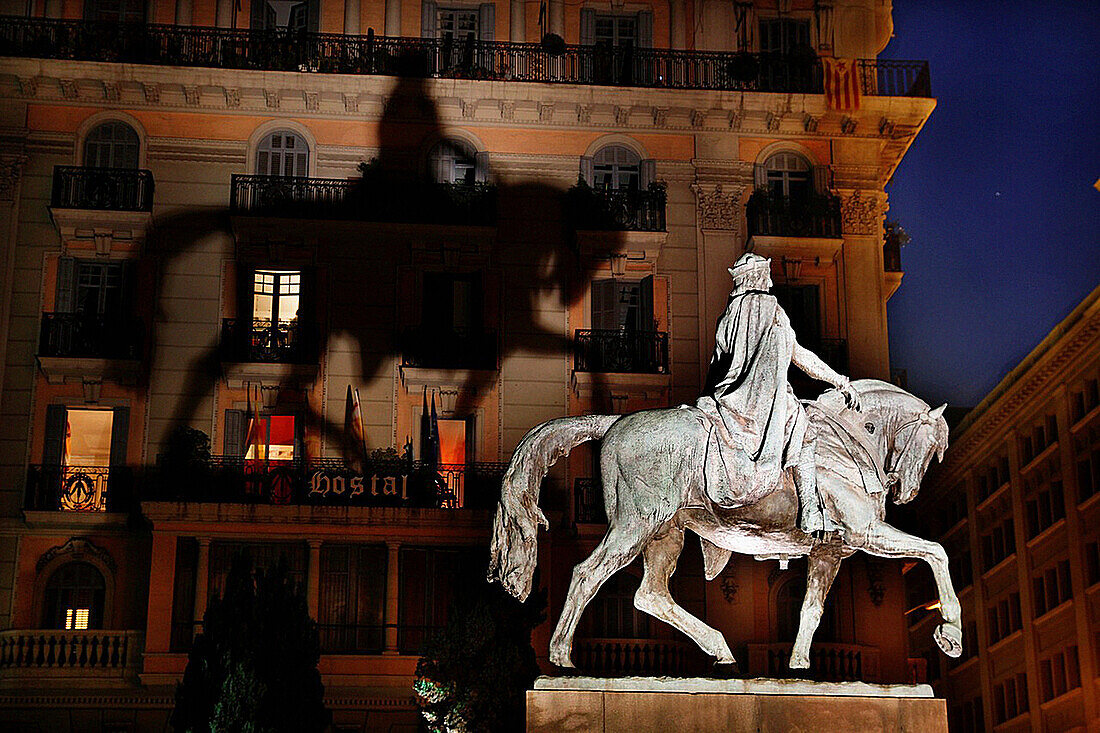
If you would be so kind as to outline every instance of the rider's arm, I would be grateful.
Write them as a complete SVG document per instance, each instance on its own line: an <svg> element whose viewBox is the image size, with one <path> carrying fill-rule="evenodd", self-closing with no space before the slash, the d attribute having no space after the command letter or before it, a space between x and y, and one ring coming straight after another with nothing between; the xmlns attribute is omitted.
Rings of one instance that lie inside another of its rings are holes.
<svg viewBox="0 0 1100 733"><path fill-rule="evenodd" d="M836 372L819 357L811 351L803 347L796 342L793 349L792 361L796 366L810 377L829 383L844 394L846 400L853 409L859 410L858 395L851 389L848 378Z"/></svg>

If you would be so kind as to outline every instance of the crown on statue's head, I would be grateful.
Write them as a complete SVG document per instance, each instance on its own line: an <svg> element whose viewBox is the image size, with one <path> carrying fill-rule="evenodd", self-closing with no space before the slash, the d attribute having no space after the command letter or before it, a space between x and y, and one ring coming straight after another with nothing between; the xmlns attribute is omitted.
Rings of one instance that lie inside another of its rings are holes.
<svg viewBox="0 0 1100 733"><path fill-rule="evenodd" d="M740 257L732 268L727 268L732 277L735 281L751 273L759 271L770 271L771 260L751 252L747 252Z"/></svg>

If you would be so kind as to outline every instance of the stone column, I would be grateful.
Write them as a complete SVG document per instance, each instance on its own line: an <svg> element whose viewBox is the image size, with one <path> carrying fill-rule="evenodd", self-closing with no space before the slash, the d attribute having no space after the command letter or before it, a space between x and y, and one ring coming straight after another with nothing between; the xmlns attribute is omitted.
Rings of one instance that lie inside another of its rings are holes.
<svg viewBox="0 0 1100 733"><path fill-rule="evenodd" d="M7 344L10 325L11 296L14 279L15 260L22 171L27 159L21 152L8 154L0 154L0 269L0 330L0 343ZM4 384L5 360L0 360L0 388Z"/></svg>
<svg viewBox="0 0 1100 733"><path fill-rule="evenodd" d="M669 0L670 45L672 49L682 50L686 48L686 22L685 15L684 0Z"/></svg>
<svg viewBox="0 0 1100 733"><path fill-rule="evenodd" d="M234 8L235 0L217 0L216 11L216 26L222 28L230 28L233 24Z"/></svg>
<svg viewBox="0 0 1100 733"><path fill-rule="evenodd" d="M310 617L316 621L318 617L320 593L320 560L321 540L308 540L309 548L307 578L307 604Z"/></svg>
<svg viewBox="0 0 1100 733"><path fill-rule="evenodd" d="M193 0L176 0L175 17L175 23L178 25L188 26L192 24Z"/></svg>
<svg viewBox="0 0 1100 733"><path fill-rule="evenodd" d="M886 210L885 195L881 190L867 189L841 190L843 237L843 272L847 325L847 344L849 356L849 375L855 378L876 378L888 381L890 377L887 332L885 286L883 268L883 217Z"/></svg>
<svg viewBox="0 0 1100 733"><path fill-rule="evenodd" d="M565 38L564 27L564 0L549 0L548 15L548 26L547 31L558 35Z"/></svg>
<svg viewBox="0 0 1100 733"><path fill-rule="evenodd" d="M525 11L526 5L525 0L511 0L510 7L510 41L517 42L526 42L526 15Z"/></svg>
<svg viewBox="0 0 1100 733"><path fill-rule="evenodd" d="M360 34L360 0L344 0L344 35L356 35Z"/></svg>
<svg viewBox="0 0 1100 733"><path fill-rule="evenodd" d="M168 653L171 643L173 596L175 584L174 572L176 565L177 535L159 532L153 532L150 563L152 568L162 568L161 572L153 573L149 580L145 646L144 650L146 654Z"/></svg>
<svg viewBox="0 0 1100 733"><path fill-rule="evenodd" d="M385 0L385 16L384 35L393 37L401 35L401 0Z"/></svg>
<svg viewBox="0 0 1100 733"><path fill-rule="evenodd" d="M209 550L211 541L210 537L198 537L198 553L196 569L194 613L195 628L196 634L201 628L201 623L208 604L209 582Z"/></svg>
<svg viewBox="0 0 1100 733"><path fill-rule="evenodd" d="M387 571L385 613L385 643L384 654L395 655L399 653L398 642L399 582L399 558L400 542L386 542L388 551L387 560Z"/></svg>

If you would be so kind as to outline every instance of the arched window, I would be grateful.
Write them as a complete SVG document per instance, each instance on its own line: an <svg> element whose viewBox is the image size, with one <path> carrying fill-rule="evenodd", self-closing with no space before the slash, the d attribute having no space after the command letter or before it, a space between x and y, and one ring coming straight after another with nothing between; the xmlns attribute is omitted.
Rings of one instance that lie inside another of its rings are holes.
<svg viewBox="0 0 1100 733"><path fill-rule="evenodd" d="M777 593L777 607L778 637L780 641L793 642L797 636L800 620L801 608L805 594L806 586L804 578L794 577L782 585ZM837 619L834 605L829 597L826 597L823 613L817 630L814 636L814 641L831 642L836 640L837 632Z"/></svg>
<svg viewBox="0 0 1100 733"><path fill-rule="evenodd" d="M308 177L309 147L305 139L299 134L286 130L279 130L266 134L261 140L257 149L256 164L256 175Z"/></svg>
<svg viewBox="0 0 1100 733"><path fill-rule="evenodd" d="M73 630L102 628L105 597L105 582L103 576L95 566L86 562L71 562L55 570L48 580L45 589L43 611L43 625L47 628Z"/></svg>
<svg viewBox="0 0 1100 733"><path fill-rule="evenodd" d="M638 190L641 186L641 158L630 149L621 145L609 145L599 150L593 157L593 187L597 188L617 190Z"/></svg>
<svg viewBox="0 0 1100 733"><path fill-rule="evenodd" d="M125 122L115 120L103 123L92 129L85 138L83 164L92 167L121 168L134 169L138 168L140 143L137 133Z"/></svg>
<svg viewBox="0 0 1100 733"><path fill-rule="evenodd" d="M766 186L774 196L793 199L807 199L813 191L813 174L812 167L806 158L794 152L779 152L769 157L764 164Z"/></svg>
<svg viewBox="0 0 1100 733"><path fill-rule="evenodd" d="M484 173L480 170L478 154L470 145L460 140L448 139L440 142L433 147L429 155L430 174L436 183L460 183L471 184L484 178Z"/></svg>
<svg viewBox="0 0 1100 733"><path fill-rule="evenodd" d="M116 23L139 23L145 21L145 0L87 0L84 4L84 20Z"/></svg>

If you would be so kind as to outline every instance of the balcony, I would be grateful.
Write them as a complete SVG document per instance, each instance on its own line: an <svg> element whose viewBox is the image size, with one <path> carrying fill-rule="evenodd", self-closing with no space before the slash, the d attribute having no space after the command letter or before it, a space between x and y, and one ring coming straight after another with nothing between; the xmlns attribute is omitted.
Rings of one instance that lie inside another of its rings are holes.
<svg viewBox="0 0 1100 733"><path fill-rule="evenodd" d="M70 631L66 630L0 630L0 680L16 680L21 685L32 679L36 681L50 681L99 680L115 678L136 679L140 666L144 634L138 631L90 630Z"/></svg>
<svg viewBox="0 0 1100 733"><path fill-rule="evenodd" d="M574 643L573 660L581 673L602 676L632 676L639 675L680 676L702 672L704 662L702 653L689 642L676 640L577 638Z"/></svg>
<svg viewBox="0 0 1100 733"><path fill-rule="evenodd" d="M408 368L440 369L445 370L496 370L498 361L498 342L496 330L472 330L460 332L419 327L404 331L400 336L400 346L402 354L402 366Z"/></svg>
<svg viewBox="0 0 1100 733"><path fill-rule="evenodd" d="M8 56L159 65L371 75L465 78L482 80L735 91L822 93L822 70L814 56L761 54L568 45L553 49L540 44L497 41L474 41L458 44L438 39L257 31L222 28L52 20L7 16L0 19L0 46ZM859 68L864 96L931 97L927 61L860 60Z"/></svg>
<svg viewBox="0 0 1100 733"><path fill-rule="evenodd" d="M574 371L579 372L607 372L641 374L668 374L669 356L668 332L579 329L575 333Z"/></svg>
<svg viewBox="0 0 1100 733"><path fill-rule="evenodd" d="M279 386L307 386L315 380L318 372L316 345L316 329L309 324L297 321L275 323L262 319L223 319L220 346L220 355L223 371L230 386L234 387L249 382Z"/></svg>
<svg viewBox="0 0 1100 733"><path fill-rule="evenodd" d="M360 179L329 179L297 177L234 175L231 182L230 212L239 216L334 220L477 226L496 226L496 189L494 185L479 183L445 184L399 181L377 176Z"/></svg>
<svg viewBox="0 0 1100 733"><path fill-rule="evenodd" d="M842 238L840 201L836 196L816 195L804 200L775 196L764 190L757 189L750 197L746 206L749 237L769 237L837 239Z"/></svg>
<svg viewBox="0 0 1100 733"><path fill-rule="evenodd" d="M855 681L878 682L880 677L879 665L880 657L878 648L859 645L831 643L813 643L810 653L810 674L814 679L826 681ZM781 677L791 674L788 665L792 644L786 643L753 644L748 644L749 674L756 676Z"/></svg>
<svg viewBox="0 0 1100 733"><path fill-rule="evenodd" d="M49 313L43 313L38 350L38 362L49 382L53 384L63 383L68 379L78 381L89 380L108 380L131 385L139 377L144 330L142 322L137 319L109 319L81 313Z"/></svg>
<svg viewBox="0 0 1100 733"><path fill-rule="evenodd" d="M664 186L655 183L646 190L590 188L586 185L574 186L567 194L568 200L567 204L573 227L578 230L612 231L665 232L666 228L665 214L666 206L666 192Z"/></svg>
<svg viewBox="0 0 1100 733"><path fill-rule="evenodd" d="M459 509L491 509L499 499L501 483L507 464L489 462L434 466L422 462L400 461L372 462L358 469L339 460L317 459L304 461L250 460L239 457L215 456L207 463L181 467L160 465L157 478L142 498L147 501L164 501L295 506L300 505L409 507Z"/></svg>
<svg viewBox="0 0 1100 733"><path fill-rule="evenodd" d="M51 208L144 212L152 211L154 183L151 171L142 169L124 169L70 166L54 166L51 202Z"/></svg>
<svg viewBox="0 0 1100 733"><path fill-rule="evenodd" d="M133 476L130 467L31 465L29 469L25 495L25 511L104 512L124 512L130 510L133 487Z"/></svg>

